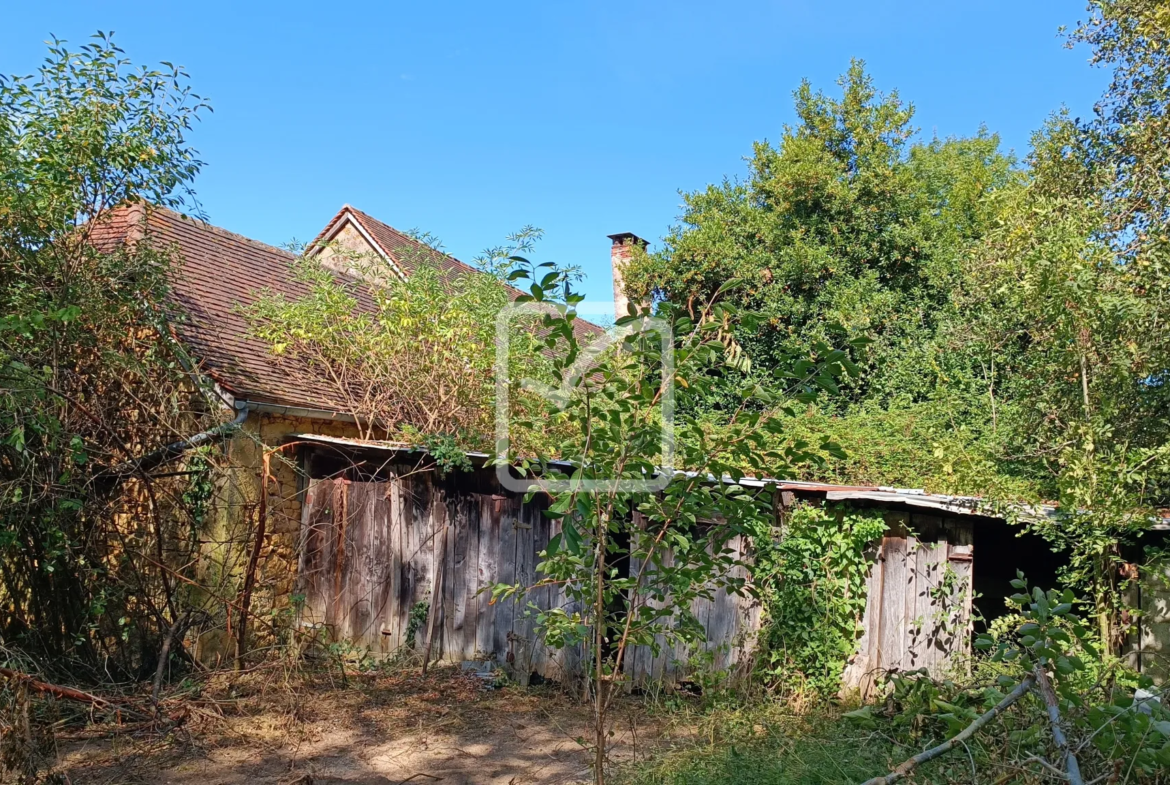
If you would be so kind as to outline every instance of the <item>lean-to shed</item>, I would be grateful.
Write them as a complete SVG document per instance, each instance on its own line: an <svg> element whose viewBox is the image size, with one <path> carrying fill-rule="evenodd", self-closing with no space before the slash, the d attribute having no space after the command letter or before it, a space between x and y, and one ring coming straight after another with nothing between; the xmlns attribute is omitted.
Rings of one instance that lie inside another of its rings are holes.
<svg viewBox="0 0 1170 785"><path fill-rule="evenodd" d="M542 514L546 501L538 494L529 502L497 485L494 468L484 468L485 455L471 455L479 468L442 477L431 471L419 471L420 457L400 445L303 434L296 436L304 479L298 588L304 599L303 624L323 626L331 635L384 655L410 644L421 650L429 611L437 610L431 655L448 661L493 659L523 683L533 675L554 680L571 679L580 672L580 652L551 650L542 643L530 610L564 605L568 600L557 591L543 588L523 600L492 603L487 588L497 583L536 584L538 556L558 526ZM867 602L858 651L845 672L846 685L868 692L881 670L926 668L936 673L961 666L969 652L974 592L979 577L974 562L979 527L1007 525L980 512L977 500L928 495L920 492L793 482L745 480L742 484L773 487L779 513L799 500L835 502L881 510L890 528L872 547ZM761 610L751 598L720 592L695 610L707 633L704 658L678 648L633 651L627 663L627 682L635 687L686 680L697 663L734 673L750 666ZM750 545L735 540L730 545L750 564Z"/></svg>

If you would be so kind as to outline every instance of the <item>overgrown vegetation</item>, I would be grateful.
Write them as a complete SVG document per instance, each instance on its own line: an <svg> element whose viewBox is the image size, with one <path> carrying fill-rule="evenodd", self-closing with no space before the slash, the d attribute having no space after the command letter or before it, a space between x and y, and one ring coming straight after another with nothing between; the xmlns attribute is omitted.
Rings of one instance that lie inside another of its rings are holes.
<svg viewBox="0 0 1170 785"><path fill-rule="evenodd" d="M162 643L190 612L176 584L185 579L204 521L203 473L193 463L191 479L153 480L139 462L150 451L217 423L219 415L186 371L188 360L168 328L167 275L172 259L168 249L141 244L104 245L100 216L115 206L145 202L176 206L189 204L190 184L202 165L184 137L206 105L191 93L182 70L135 70L108 38L101 36L74 53L55 42L38 74L24 78L0 78L0 354L0 633L6 643L46 657L42 662L66 673L117 674L119 678L153 675Z"/></svg>
<svg viewBox="0 0 1170 785"><path fill-rule="evenodd" d="M584 695L593 702L594 777L604 781L611 709L632 651L704 643L694 604L721 590L756 593L765 609L754 677L759 704L721 703L696 721L708 737L623 776L633 782L825 782L861 780L1159 782L1170 767L1170 717L1117 657L1135 618L1126 597L1137 572L1126 560L1158 509L1170 503L1170 312L1170 158L1170 15L1157 0L1093 0L1090 19L1071 33L1115 78L1089 120L1054 113L1020 161L1002 152L996 135L920 140L909 103L879 92L859 61L841 78L839 98L802 85L795 94L798 123L753 149L748 176L687 195L683 218L658 254L637 256L625 277L636 306L607 348L575 319L574 272L527 261L537 230L526 229L480 262L487 275L452 276L422 261L405 281L383 261L330 247L298 259L292 272L309 293L297 299L266 293L248 312L255 335L326 379L331 406L354 416L362 437L403 440L426 449L441 474L469 468L466 450L496 444L495 317L510 301L544 308L510 332L508 466L547 498L558 532L540 558L538 586L494 586L495 598L543 590L563 598L536 619L546 642L585 663ZM217 660L242 661L258 565L264 551L270 464L278 448L262 448L261 490L245 524L226 530L216 504L230 478L215 449L157 451L202 430L220 439L225 411L169 329L181 317L167 296L174 254L135 229L145 203L198 212L190 187L201 166L186 133L205 108L178 68L134 70L106 35L75 53L56 42L36 76L0 79L0 653L3 657L0 766L33 782L46 738L34 695L66 696L101 716L133 715L162 728L166 676L203 667L190 643L211 641ZM742 483L745 474L924 487L1006 500L1056 499L1056 514L1018 518L1067 557L1062 590L1028 592L1021 576L1015 613L978 642L989 653L950 682L922 673L890 673L884 705L785 717L781 697L831 698L858 637L871 544L885 531L881 519L845 509L793 507L777 527L771 494ZM347 680L345 654L372 668L367 652L350 652L320 629L299 633L292 609L266 608L297 666L320 655ZM103 697L42 682L49 675L96 684L150 682L150 698ZM750 578L728 543L740 536L755 543ZM129 219L129 242L111 242L110 217ZM414 606L406 638L416 639L429 608ZM349 273L313 255L326 249Z"/></svg>
<svg viewBox="0 0 1170 785"><path fill-rule="evenodd" d="M1163 782L1170 767L1170 715L1152 692L1134 693L1142 681L1115 660L1101 657L1092 643L1095 634L1074 615L1072 593L1032 590L1019 578L1013 602L1018 612L1016 629L999 637L985 636L979 644L994 655L980 662L971 675L953 680L935 680L924 672L890 673L886 701L848 711L823 704L797 714L785 703L767 700L688 706L681 715L699 728L691 740L660 753L641 765L625 767L618 782L699 785L746 783L971 782L1022 782L1071 781L1065 772L1077 770L1075 782ZM942 754L928 757L924 752L946 744L998 706L989 722ZM1069 754L1077 759L1070 770ZM907 766L916 755L923 760Z"/></svg>
<svg viewBox="0 0 1170 785"><path fill-rule="evenodd" d="M827 696L837 693L847 660L855 653L867 600L866 583L871 568L874 543L888 528L880 511L855 511L844 507L828 508L800 505L786 515L778 533L769 528L755 538L753 580L761 595L765 623L759 639L756 673L770 693L781 695L809 694Z"/></svg>
<svg viewBox="0 0 1170 785"><path fill-rule="evenodd" d="M917 487L1010 500L1057 500L1060 516L1025 522L1069 558L1065 581L1093 603L1101 645L1116 652L1125 636L1123 553L1170 495L1166 446L1170 441L1170 411L1163 377L1170 358L1167 325L1167 178L1160 132L1167 120L1170 34L1159 2L1090 3L1091 16L1068 39L1093 47L1096 63L1114 67L1114 81L1089 120L1054 113L1020 162L1003 153L993 133L964 138L918 140L911 107L895 93L879 94L859 61L841 78L839 98L802 85L795 95L797 124L785 128L778 143L756 143L746 177L687 195L685 212L659 253L637 257L626 275L628 294L644 300L703 301L730 275L748 283L727 295L737 304L759 309L766 318L736 333L751 363L741 374L727 374L695 408L704 415L707 437L717 439L727 415L740 404L734 390L741 375L768 386L769 372L816 341L858 338L850 355L863 371L836 396L791 418L783 434L839 443L845 456L824 455L828 466L811 465L811 479Z"/></svg>
<svg viewBox="0 0 1170 785"><path fill-rule="evenodd" d="M764 449L764 434L774 431L787 404L748 379L739 393L743 401L759 402L762 411L743 406L727 422L722 441L708 444L692 417L672 413L690 411L687 402L708 392L718 370L740 367L742 352L733 337L735 325L752 316L724 303L693 306L690 311L661 309L655 319L647 308L618 320L613 346L582 346L574 326L574 307L582 298L560 272L516 256L512 280L529 280L529 294L516 300L544 311L541 327L560 388L546 388L544 406L531 420L518 416L514 427L539 433L547 422L562 424L563 439L538 443L534 459L504 443L500 466L518 468L530 498L540 492L551 502L545 514L560 524L536 568L542 577L534 587L500 585L492 592L496 598L552 587L565 599L536 618L546 643L579 654L594 707L594 779L605 782L608 713L635 647L646 647L655 655L677 642L700 643L705 630L693 610L696 599L711 599L717 588L744 591L744 579L731 572L738 561L728 545L733 538L769 527L772 516L771 493L741 486L741 465L753 465L758 473L812 459L805 445L793 442L776 449ZM834 388L849 368L843 351L818 346L819 353L777 373L788 381L785 399L813 400L819 389Z"/></svg>
<svg viewBox="0 0 1170 785"><path fill-rule="evenodd" d="M327 383L327 393L340 410L355 416L364 438L411 438L417 441L438 434L456 435L463 446L483 447L493 427L495 316L508 301L507 289L497 277L485 275L444 276L433 264L419 263L410 278L403 280L381 259L339 248L330 251L357 275L341 277L314 255L303 256L295 263L291 276L308 287L308 294L296 299L265 292L247 312L257 335L271 344L274 354L297 357Z"/></svg>

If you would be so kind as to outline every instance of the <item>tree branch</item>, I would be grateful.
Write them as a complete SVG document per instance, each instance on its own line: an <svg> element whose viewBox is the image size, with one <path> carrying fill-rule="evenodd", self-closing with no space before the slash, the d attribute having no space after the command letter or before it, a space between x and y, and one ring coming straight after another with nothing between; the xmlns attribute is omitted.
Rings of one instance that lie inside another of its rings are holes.
<svg viewBox="0 0 1170 785"><path fill-rule="evenodd" d="M1068 780L1071 785L1084 785L1076 756L1071 749L1061 726L1058 702L1054 690L1042 665L1037 664L1033 672L1041 695L1045 703L1053 737L1063 757Z"/></svg>
<svg viewBox="0 0 1170 785"><path fill-rule="evenodd" d="M906 777L919 765L942 755L948 752L971 737L1025 695L1035 684L1035 675L1029 674L997 705L979 717L961 732L952 738L903 762L887 775L874 777L861 785L889 785Z"/></svg>

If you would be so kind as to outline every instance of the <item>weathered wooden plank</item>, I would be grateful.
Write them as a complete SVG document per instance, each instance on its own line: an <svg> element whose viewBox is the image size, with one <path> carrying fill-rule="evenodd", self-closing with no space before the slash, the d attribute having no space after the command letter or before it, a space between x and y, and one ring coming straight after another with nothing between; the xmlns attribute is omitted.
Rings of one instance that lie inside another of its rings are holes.
<svg viewBox="0 0 1170 785"><path fill-rule="evenodd" d="M917 618L918 558L922 545L916 536L907 536L906 541L906 548L904 556L904 583L901 594L903 635L902 670L911 670L918 667L919 651L923 634L923 624L924 620Z"/></svg>
<svg viewBox="0 0 1170 785"><path fill-rule="evenodd" d="M958 607L955 636L949 647L948 662L953 664L956 658L960 658L965 666L969 665L971 653L971 618L973 598L973 545L956 545L949 549L946 565L954 572L956 584L952 602Z"/></svg>
<svg viewBox="0 0 1170 785"><path fill-rule="evenodd" d="M647 645L638 645L634 650L632 666L633 670L629 673L632 686L643 687L649 684L653 667L654 655L651 647ZM631 559L631 576L637 577L646 566L640 559ZM650 604L650 599L634 598L635 602L639 604Z"/></svg>
<svg viewBox="0 0 1170 785"><path fill-rule="evenodd" d="M375 483L355 482L349 487L354 500L350 505L351 523L349 527L350 539L347 548L349 555L349 573L348 578L351 613L351 638L356 644L374 652L378 651L378 634L374 604L376 592L376 577L374 565L374 541L377 522L373 503L378 494Z"/></svg>
<svg viewBox="0 0 1170 785"><path fill-rule="evenodd" d="M715 590L710 600L699 599L696 616L703 625L705 630L704 652L711 654L711 668L716 671L728 668L737 624L738 605L735 595L722 586ZM732 556L738 557L738 537L727 544ZM732 568L730 575L734 576L736 568Z"/></svg>
<svg viewBox="0 0 1170 785"><path fill-rule="evenodd" d="M884 555L882 551L882 540L878 540L876 544L867 551L871 564L866 581L866 594L867 598L861 622L862 633L857 645L856 653L847 664L842 681L842 691L858 690L863 698L868 698L874 683L875 671L878 667L879 649L881 634L880 625L884 567Z"/></svg>
<svg viewBox="0 0 1170 785"><path fill-rule="evenodd" d="M745 627L747 599L729 592L728 597L732 617L729 624L730 635L726 651L724 667L732 672L741 657L747 631ZM730 555L738 562L744 562L747 557L747 546L744 538L738 536L729 541ZM747 568L738 564L729 571L730 578L748 580Z"/></svg>
<svg viewBox="0 0 1170 785"><path fill-rule="evenodd" d="M475 632L475 653L477 658L498 660L495 644L495 626L497 622L497 606L491 602L490 587L496 582L498 574L498 550L500 542L500 516L494 512L494 503L490 494L475 494L473 498L473 510L477 523L477 579L475 585L476 613Z"/></svg>
<svg viewBox="0 0 1170 785"><path fill-rule="evenodd" d="M358 616L356 604L358 579L354 572L361 553L360 542L355 541L355 535L361 537L364 519L360 507L365 500L360 486L355 488L353 483L346 482L343 487L345 496L344 514L341 528L338 533L338 554L336 567L335 586L340 617L339 622L339 632L344 639L361 644L355 637L355 622Z"/></svg>
<svg viewBox="0 0 1170 785"><path fill-rule="evenodd" d="M940 622L945 603L939 601L939 591L942 579L942 571L939 566L944 562L948 544L944 541L921 542L916 563L918 575L915 610L915 618L920 621L922 632L916 652L917 656L915 667L925 667L933 673L938 661L938 646L941 635L945 635L945 627Z"/></svg>
<svg viewBox="0 0 1170 785"><path fill-rule="evenodd" d="M363 559L362 570L369 603L369 614L365 634L370 641L371 651L376 654L383 650L382 614L389 593L388 504L385 497L386 485L383 481L369 484L366 506L369 517L366 530L365 542L368 549Z"/></svg>
<svg viewBox="0 0 1170 785"><path fill-rule="evenodd" d="M388 518L387 525L387 547L389 551L389 598L383 612L384 629L389 635L384 635L386 652L392 652L403 646L409 617L409 608L404 600L402 583L403 561L403 549L402 481L396 478L387 485Z"/></svg>
<svg viewBox="0 0 1170 785"><path fill-rule="evenodd" d="M543 632L537 628L534 620L529 619L529 650L532 671L547 679L559 679L561 676L555 654L545 643ZM533 553L538 554L546 550L551 537L560 532L559 524L542 515L543 506L534 498L532 503L525 505L523 520L531 532ZM559 593L552 586L543 586L532 593L531 600L540 610L545 611L553 608L558 602ZM539 556L534 554L531 572L532 585L546 577L539 570Z"/></svg>
<svg viewBox="0 0 1170 785"><path fill-rule="evenodd" d="M517 582L515 508L510 498L497 493L486 501L491 522L490 527L494 537L495 574L489 580L489 585L497 583L513 585ZM515 598L508 598L494 603L490 646L497 662L511 673L515 662L515 657L511 643L515 613Z"/></svg>
<svg viewBox="0 0 1170 785"><path fill-rule="evenodd" d="M579 645L570 645L560 649L553 649L542 642L540 655L545 676L563 682L571 687L579 686L579 681L584 665L584 649ZM568 594L564 586L556 585L547 587L547 608L551 610L559 609L570 615L582 610L579 606ZM541 507L532 510L530 520L534 527L540 526L541 549L546 548L550 538L560 533L560 521L551 521L544 516ZM537 569L536 576L539 581L545 577Z"/></svg>
<svg viewBox="0 0 1170 785"><path fill-rule="evenodd" d="M303 537L304 549L301 558L302 567L299 578L302 593L305 597L305 622L309 624L321 624L326 622L329 598L323 584L328 572L328 560L332 549L333 525L333 483L328 480L312 480L306 493L304 513L307 529Z"/></svg>
<svg viewBox="0 0 1170 785"><path fill-rule="evenodd" d="M670 644L666 635L655 635L658 653L653 656L650 663L649 676L651 682L657 683L668 677L671 670L670 661L674 656L674 647ZM673 565L673 555L667 552L661 560L662 566L668 568ZM669 597L664 600L652 599L648 601L653 607L664 608L669 601ZM654 581L653 570L653 565L648 565L644 568L651 571L647 579L647 585L652 585ZM671 617L663 617L661 624L668 627L671 621Z"/></svg>
<svg viewBox="0 0 1170 785"><path fill-rule="evenodd" d="M532 506L515 502L510 506L511 522L510 532L513 538L515 558L515 583L523 587L523 591L512 600L513 616L509 649L512 656L514 678L522 685L528 685L532 672L537 671L535 631L530 604L538 604L548 593L543 589L527 591L536 582L535 569L536 554L545 546L538 546L534 538L534 527L529 519Z"/></svg>
<svg viewBox="0 0 1170 785"><path fill-rule="evenodd" d="M461 496L448 501L448 510L452 518L455 541L453 583L453 635L449 657L454 661L472 660L475 637L475 603L473 590L477 543L475 532L468 515L466 498Z"/></svg>
<svg viewBox="0 0 1170 785"><path fill-rule="evenodd" d="M323 586L329 607L327 622L337 639L344 637L347 631L344 627L346 612L345 600L342 588L342 583L345 566L345 539L348 514L347 509L348 497L345 479L336 479L334 483L331 503L334 511L333 518L334 525L331 529L326 559L328 574L323 577Z"/></svg>
<svg viewBox="0 0 1170 785"><path fill-rule="evenodd" d="M453 662L462 660L463 644L463 631L466 579L464 572L467 552L466 521L461 521L456 508L457 500L448 497L442 483L436 483L434 489L436 495L435 508L435 520L442 516L450 533L445 551L441 556L444 562L445 578L441 587L442 605L442 639L441 658Z"/></svg>
<svg viewBox="0 0 1170 785"><path fill-rule="evenodd" d="M403 533L404 549L403 594L407 611L418 603L424 602L441 609L441 598L432 597L433 572L435 561L434 527L432 519L433 500L429 479L424 475L403 479ZM421 651L424 635L416 635L415 650ZM441 639L437 644L441 649Z"/></svg>
<svg viewBox="0 0 1170 785"><path fill-rule="evenodd" d="M904 605L906 554L907 543L904 538L888 537L884 541L885 561L885 571L881 604L881 639L879 643L879 667L884 670L902 669L905 632Z"/></svg>
<svg viewBox="0 0 1170 785"><path fill-rule="evenodd" d="M368 535L369 550L367 566L370 585L370 611L369 634L372 640L372 652L387 654L392 648L386 620L387 609L392 605L393 574L391 568L393 550L390 540L390 504L387 494L391 487L388 482L372 483L370 497L368 501L371 517Z"/></svg>

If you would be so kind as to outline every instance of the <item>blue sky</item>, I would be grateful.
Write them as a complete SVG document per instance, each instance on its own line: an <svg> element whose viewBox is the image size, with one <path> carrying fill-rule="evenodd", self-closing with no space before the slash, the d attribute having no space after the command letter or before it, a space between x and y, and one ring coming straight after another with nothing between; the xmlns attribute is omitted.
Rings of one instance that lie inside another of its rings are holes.
<svg viewBox="0 0 1170 785"><path fill-rule="evenodd" d="M196 89L215 106L193 137L208 165L195 186L206 212L215 224L273 244L310 239L343 203L350 203L401 229L420 228L440 237L448 251L466 260L527 223L547 231L537 256L584 267L589 297L610 300L607 234L630 230L656 243L680 213L680 192L741 174L753 140L776 139L793 116L791 94L804 76L828 91L853 57L864 58L881 91L897 90L917 107L916 124L924 135L970 135L983 123L1019 153L1026 149L1030 133L1060 105L1086 115L1107 81L1105 72L1088 67L1086 50L1066 50L1056 31L1086 15L1080 0L961 3L879 1L787 2L299 3L18 3L6 7L0 31L0 74L34 71L50 33L78 45L96 29L116 31L116 40L137 63L167 60L187 66Z"/></svg>

